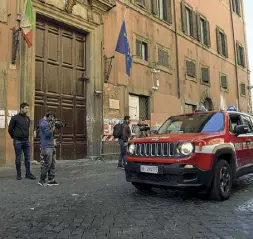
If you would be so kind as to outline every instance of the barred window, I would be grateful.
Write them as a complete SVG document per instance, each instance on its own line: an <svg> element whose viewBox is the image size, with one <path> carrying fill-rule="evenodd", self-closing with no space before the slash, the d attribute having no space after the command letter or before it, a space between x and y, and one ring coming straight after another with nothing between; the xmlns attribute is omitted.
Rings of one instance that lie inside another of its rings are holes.
<svg viewBox="0 0 253 239"><path fill-rule="evenodd" d="M224 90L228 89L227 78L227 76L225 75L221 75L221 88L226 89Z"/></svg>
<svg viewBox="0 0 253 239"><path fill-rule="evenodd" d="M244 96L246 95L246 87L245 83L241 83L240 87L241 85L240 89L241 87L241 95Z"/></svg>
<svg viewBox="0 0 253 239"><path fill-rule="evenodd" d="M194 62L190 61L186 61L186 72L187 76L189 76L195 78L196 76L196 66Z"/></svg>
<svg viewBox="0 0 253 239"><path fill-rule="evenodd" d="M169 67L169 54L168 50L163 49L162 47L158 47L158 65L166 67Z"/></svg>
<svg viewBox="0 0 253 239"><path fill-rule="evenodd" d="M143 96L139 96L139 119L145 120L149 120L149 97Z"/></svg>
<svg viewBox="0 0 253 239"><path fill-rule="evenodd" d="M205 67L202 67L201 70L202 82L204 83L208 83L206 84L210 83L210 79L209 68Z"/></svg>

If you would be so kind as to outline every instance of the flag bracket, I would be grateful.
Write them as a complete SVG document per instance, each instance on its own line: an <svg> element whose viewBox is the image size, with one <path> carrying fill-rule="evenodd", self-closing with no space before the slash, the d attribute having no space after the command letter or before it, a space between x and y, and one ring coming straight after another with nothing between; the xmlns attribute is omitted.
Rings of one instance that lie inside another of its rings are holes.
<svg viewBox="0 0 253 239"><path fill-rule="evenodd" d="M20 29L18 29L12 28L12 58L11 62L14 66L16 64L16 60L18 47L19 43L20 35Z"/></svg>
<svg viewBox="0 0 253 239"><path fill-rule="evenodd" d="M105 56L104 57L105 63L104 74L105 78L105 82L108 82L110 75L112 67L112 61L114 58L114 56L109 57Z"/></svg>

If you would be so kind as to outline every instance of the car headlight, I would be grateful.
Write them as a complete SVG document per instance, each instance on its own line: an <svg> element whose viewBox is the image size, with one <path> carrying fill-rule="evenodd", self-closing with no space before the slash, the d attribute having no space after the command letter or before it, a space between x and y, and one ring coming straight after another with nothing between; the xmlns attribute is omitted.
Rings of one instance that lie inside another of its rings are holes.
<svg viewBox="0 0 253 239"><path fill-rule="evenodd" d="M135 145L134 144L130 144L128 148L129 155L130 154L134 154L135 150Z"/></svg>
<svg viewBox="0 0 253 239"><path fill-rule="evenodd" d="M192 154L192 153L194 149L194 148L193 144L189 142L186 142L179 145L179 152L184 155L187 156L191 154Z"/></svg>

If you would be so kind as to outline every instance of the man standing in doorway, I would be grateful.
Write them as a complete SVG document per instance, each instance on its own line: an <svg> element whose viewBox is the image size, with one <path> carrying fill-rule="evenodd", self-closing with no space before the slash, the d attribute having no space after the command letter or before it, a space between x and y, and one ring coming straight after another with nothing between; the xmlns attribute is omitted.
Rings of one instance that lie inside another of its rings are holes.
<svg viewBox="0 0 253 239"><path fill-rule="evenodd" d="M9 134L13 140L13 143L15 151L16 158L15 162L16 166L17 180L21 180L22 179L21 174L21 157L22 151L24 154L26 173L25 178L32 179L32 180L36 179L34 175L30 172L30 148L29 135L30 123L30 119L27 115L29 108L29 104L28 104L24 102L20 105L20 113L12 117L9 124L8 130Z"/></svg>
<svg viewBox="0 0 253 239"><path fill-rule="evenodd" d="M45 181L48 175L48 181L47 185L51 186L58 185L58 184L55 180L55 172L56 156L56 152L54 138L55 126L53 123L55 118L55 114L53 112L49 112L45 114L45 116L39 121L40 140L41 154L43 158L41 169L41 174L40 179L38 183L41 186L46 186L46 181Z"/></svg>
<svg viewBox="0 0 253 239"><path fill-rule="evenodd" d="M131 121L130 118L130 116L126 116L125 115L124 120L122 127L122 135L119 139L120 151L120 157L118 163L118 167L122 167L124 168L126 164L126 163L127 145L129 137L131 136L131 131L129 125Z"/></svg>

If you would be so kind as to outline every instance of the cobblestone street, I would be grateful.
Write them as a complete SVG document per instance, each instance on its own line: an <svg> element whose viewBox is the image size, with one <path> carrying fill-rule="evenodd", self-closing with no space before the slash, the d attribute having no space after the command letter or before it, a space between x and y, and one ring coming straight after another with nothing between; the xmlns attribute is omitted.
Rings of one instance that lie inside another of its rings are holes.
<svg viewBox="0 0 253 239"><path fill-rule="evenodd" d="M197 238L216 238L233 239L253 238L253 175L248 176L236 181L234 185L233 196L226 202L211 202L193 195L180 192L160 190L156 190L148 194L141 194L130 184L125 182L124 171L116 168L116 161L105 162L101 161L87 161L59 162L57 166L57 179L61 185L53 187L39 187L35 181L23 180L15 181L14 169L0 168L0 205L0 238L69 238L73 239L80 238L144 238L169 239L180 238L184 239ZM33 166L33 171L38 177L39 173L39 165Z"/></svg>

